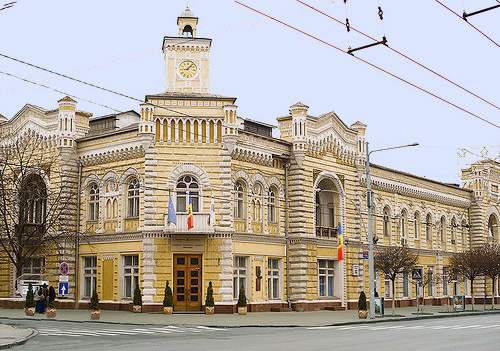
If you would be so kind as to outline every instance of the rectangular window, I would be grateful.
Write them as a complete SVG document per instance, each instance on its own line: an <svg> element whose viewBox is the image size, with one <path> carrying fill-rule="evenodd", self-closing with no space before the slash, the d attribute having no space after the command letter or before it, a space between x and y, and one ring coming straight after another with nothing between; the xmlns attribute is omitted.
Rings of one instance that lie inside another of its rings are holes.
<svg viewBox="0 0 500 351"><path fill-rule="evenodd" d="M91 298L92 292L96 289L97 285L97 257L84 257L83 260L83 298Z"/></svg>
<svg viewBox="0 0 500 351"><path fill-rule="evenodd" d="M329 297L334 296L334 260L330 260L320 259L318 262L318 292L320 297Z"/></svg>
<svg viewBox="0 0 500 351"><path fill-rule="evenodd" d="M123 277L124 281L123 298L132 298L135 287L139 284L139 255L128 255L123 257Z"/></svg>
<svg viewBox="0 0 500 351"><path fill-rule="evenodd" d="M384 286L385 297L388 298L392 296L392 281L386 276L385 275Z"/></svg>
<svg viewBox="0 0 500 351"><path fill-rule="evenodd" d="M434 283L432 279L433 278L432 273L426 273L428 274L432 277L428 278L430 279L430 282L428 284L428 296L434 296ZM434 267L428 267L428 272L434 272Z"/></svg>
<svg viewBox="0 0 500 351"><path fill-rule="evenodd" d="M238 300L239 295L239 291L242 286L244 287L247 297L248 295L247 280L248 278L247 257L242 257L236 256L234 259L233 283L233 297Z"/></svg>
<svg viewBox="0 0 500 351"><path fill-rule="evenodd" d="M44 258L39 257L35 257L30 259L29 260L22 269L22 273L25 274L44 274L45 262Z"/></svg>
<svg viewBox="0 0 500 351"><path fill-rule="evenodd" d="M443 267L443 273L442 277L443 283L443 294L444 296L448 296L449 294L448 271L448 267Z"/></svg>
<svg viewBox="0 0 500 351"><path fill-rule="evenodd" d="M403 296L405 297L409 297L409 273L404 273L403 276Z"/></svg>
<svg viewBox="0 0 500 351"><path fill-rule="evenodd" d="M268 259L268 299L280 299L280 259Z"/></svg>

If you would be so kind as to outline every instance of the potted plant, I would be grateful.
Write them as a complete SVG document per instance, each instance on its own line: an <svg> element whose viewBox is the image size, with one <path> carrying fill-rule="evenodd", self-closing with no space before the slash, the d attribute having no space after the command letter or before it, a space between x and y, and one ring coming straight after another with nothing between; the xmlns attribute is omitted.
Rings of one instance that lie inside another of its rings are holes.
<svg viewBox="0 0 500 351"><path fill-rule="evenodd" d="M56 315L55 301L56 295L55 290L53 286L50 286L48 291L47 304L47 314L46 314L48 318L54 318Z"/></svg>
<svg viewBox="0 0 500 351"><path fill-rule="evenodd" d="M56 310L55 305L53 301L50 301L48 304L47 308L46 315L48 318L52 318L56 317Z"/></svg>
<svg viewBox="0 0 500 351"><path fill-rule="evenodd" d="M239 298L237 304L238 310L238 314L241 315L246 315L247 313L247 302L245 294L245 289L243 285L240 287L239 294Z"/></svg>
<svg viewBox="0 0 500 351"><path fill-rule="evenodd" d="M28 287L28 289L25 302L25 312L27 316L34 316L35 312L35 306L36 306L32 284L30 283Z"/></svg>
<svg viewBox="0 0 500 351"><path fill-rule="evenodd" d="M169 284L168 280L167 279L164 295L163 305L164 307L164 314L171 315L173 311L173 297L172 290Z"/></svg>
<svg viewBox="0 0 500 351"><path fill-rule="evenodd" d="M367 317L368 312L367 309L366 296L364 292L365 291L361 291L358 301L358 317L361 319L366 319Z"/></svg>
<svg viewBox="0 0 500 351"><path fill-rule="evenodd" d="M138 284L137 284L134 290L133 305L133 312L136 313L141 313L142 311L142 297L140 289Z"/></svg>
<svg viewBox="0 0 500 351"><path fill-rule="evenodd" d="M98 295L96 290L94 288L92 295L90 303L91 313L91 320L99 320L101 314L99 306L99 300Z"/></svg>
<svg viewBox="0 0 500 351"><path fill-rule="evenodd" d="M213 315L214 313L214 305L213 290L212 283L210 280L207 290L207 294L205 304L205 313L208 315Z"/></svg>

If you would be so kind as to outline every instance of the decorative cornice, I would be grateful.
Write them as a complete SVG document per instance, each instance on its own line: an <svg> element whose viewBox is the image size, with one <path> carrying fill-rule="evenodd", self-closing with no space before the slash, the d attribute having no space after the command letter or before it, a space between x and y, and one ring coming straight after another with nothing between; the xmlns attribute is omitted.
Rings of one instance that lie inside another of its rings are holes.
<svg viewBox="0 0 500 351"><path fill-rule="evenodd" d="M145 153L143 146L136 146L129 148L121 148L116 150L101 152L93 154L89 154L84 156L80 156L79 158L83 166L87 166L115 162L124 160L133 159L144 157Z"/></svg>
<svg viewBox="0 0 500 351"><path fill-rule="evenodd" d="M258 234L242 233L234 233L232 237L234 241L255 242L264 243L283 244L287 243L285 237L273 235Z"/></svg>

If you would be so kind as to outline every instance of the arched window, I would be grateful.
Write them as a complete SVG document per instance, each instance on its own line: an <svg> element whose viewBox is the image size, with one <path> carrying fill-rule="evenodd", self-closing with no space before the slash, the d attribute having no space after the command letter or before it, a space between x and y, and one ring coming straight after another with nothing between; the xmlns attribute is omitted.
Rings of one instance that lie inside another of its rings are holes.
<svg viewBox="0 0 500 351"><path fill-rule="evenodd" d="M276 223L277 221L276 208L276 194L277 192L275 188L271 187L268 192L268 222L271 223Z"/></svg>
<svg viewBox="0 0 500 351"><path fill-rule="evenodd" d="M24 179L20 191L20 208L23 218L24 223L20 224L44 224L46 220L47 189L43 180L38 174L31 174Z"/></svg>
<svg viewBox="0 0 500 351"><path fill-rule="evenodd" d="M456 228L457 226L455 218L453 218L451 224L451 242L452 244L456 244Z"/></svg>
<svg viewBox="0 0 500 351"><path fill-rule="evenodd" d="M414 217L414 238L417 239L419 238L420 230L420 216L419 212L415 212Z"/></svg>
<svg viewBox="0 0 500 351"><path fill-rule="evenodd" d="M407 238L408 231L407 224L407 212L404 208L401 213L401 224L400 222L401 228L401 237Z"/></svg>
<svg viewBox="0 0 500 351"><path fill-rule="evenodd" d="M192 200L193 213L199 212L199 187L198 182L195 178L190 175L183 175L178 181L176 187L177 212L188 212L189 200L190 195Z"/></svg>
<svg viewBox="0 0 500 351"><path fill-rule="evenodd" d="M245 204L245 189L242 183L243 182L237 181L235 184L235 199L234 210L235 218L238 219L245 219L244 202Z"/></svg>
<svg viewBox="0 0 500 351"><path fill-rule="evenodd" d="M106 219L111 219L113 218L112 209L112 200L110 199L109 198L106 202Z"/></svg>
<svg viewBox="0 0 500 351"><path fill-rule="evenodd" d="M432 222L432 218L431 214L427 214L426 219L426 239L427 241L431 241L432 237L431 239L432 234L431 231Z"/></svg>
<svg viewBox="0 0 500 351"><path fill-rule="evenodd" d="M98 221L99 217L99 189L98 185L94 183L90 188L89 195L89 213L88 220L91 221Z"/></svg>
<svg viewBox="0 0 500 351"><path fill-rule="evenodd" d="M441 243L445 243L446 224L445 218L446 217L442 216L440 221L440 225L439 229L440 233L440 237Z"/></svg>
<svg viewBox="0 0 500 351"><path fill-rule="evenodd" d="M386 206L383 211L383 236L386 237L390 237L390 210L388 206Z"/></svg>
<svg viewBox="0 0 500 351"><path fill-rule="evenodd" d="M498 228L498 221L495 215L491 214L488 220L488 240L489 240L493 242L497 242L499 241Z"/></svg>
<svg viewBox="0 0 500 351"><path fill-rule="evenodd" d="M466 241L467 239L466 233L467 229L467 223L463 219L461 226L461 244L464 249L467 243Z"/></svg>
<svg viewBox="0 0 500 351"><path fill-rule="evenodd" d="M340 222L340 192L332 180L325 178L319 182L318 187L316 190L316 236L336 237L337 233L337 227Z"/></svg>
<svg viewBox="0 0 500 351"><path fill-rule="evenodd" d="M139 203L140 199L139 194L139 181L135 178L128 182L127 201L127 217L131 218L132 217L139 217Z"/></svg>

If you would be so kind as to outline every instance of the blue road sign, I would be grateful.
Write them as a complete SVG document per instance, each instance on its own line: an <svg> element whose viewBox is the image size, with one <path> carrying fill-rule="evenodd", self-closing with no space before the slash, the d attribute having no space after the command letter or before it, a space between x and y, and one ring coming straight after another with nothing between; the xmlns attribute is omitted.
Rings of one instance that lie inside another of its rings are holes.
<svg viewBox="0 0 500 351"><path fill-rule="evenodd" d="M416 268L412 270L412 279L415 280L422 280L423 273L423 269L421 268Z"/></svg>
<svg viewBox="0 0 500 351"><path fill-rule="evenodd" d="M369 259L369 252L367 251L363 251L363 259Z"/></svg>
<svg viewBox="0 0 500 351"><path fill-rule="evenodd" d="M69 283L67 282L59 282L58 289L58 294L61 295L68 295L69 287Z"/></svg>

